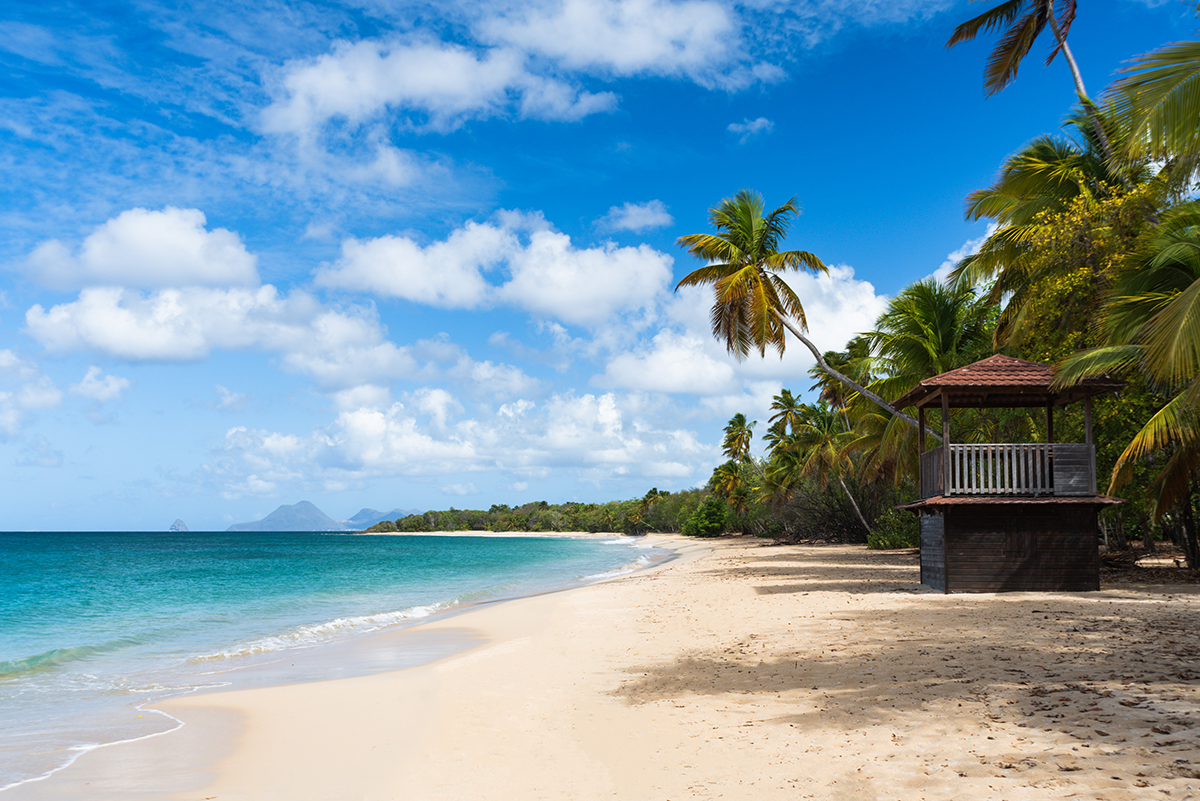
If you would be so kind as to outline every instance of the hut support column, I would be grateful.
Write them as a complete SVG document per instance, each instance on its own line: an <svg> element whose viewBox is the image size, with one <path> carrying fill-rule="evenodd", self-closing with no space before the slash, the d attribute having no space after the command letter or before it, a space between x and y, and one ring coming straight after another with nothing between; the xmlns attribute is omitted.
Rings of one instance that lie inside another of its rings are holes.
<svg viewBox="0 0 1200 801"><path fill-rule="evenodd" d="M1090 471L1090 488L1091 494L1096 495L1096 477L1095 450L1093 438L1093 428L1092 399L1090 395L1084 398L1085 428L1085 442L1088 447Z"/></svg>
<svg viewBox="0 0 1200 801"><path fill-rule="evenodd" d="M925 409L923 405L918 408L918 429L919 451L920 455L924 453L926 449L925 418Z"/></svg>
<svg viewBox="0 0 1200 801"><path fill-rule="evenodd" d="M948 396L943 392L941 396L942 422L942 437L943 453L942 457L943 473L943 495L951 494L952 486L951 481L952 473L951 442L950 437Z"/></svg>

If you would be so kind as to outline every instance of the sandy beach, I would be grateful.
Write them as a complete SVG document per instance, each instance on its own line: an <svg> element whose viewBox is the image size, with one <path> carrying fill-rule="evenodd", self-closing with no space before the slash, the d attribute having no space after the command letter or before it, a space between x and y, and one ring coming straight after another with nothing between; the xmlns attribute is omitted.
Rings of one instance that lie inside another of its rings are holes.
<svg viewBox="0 0 1200 801"><path fill-rule="evenodd" d="M436 620L409 631L472 633L481 644L428 665L358 678L191 696L161 705L188 725L173 734L91 752L52 778L3 793L5 800L60 798L279 799L728 799L1200 799L1200 593L1192 586L1122 586L1084 594L943 595L920 588L915 554L867 551L857 546L769 546L746 537L709 541L662 538L680 557L656 568L578 589L501 603Z"/></svg>

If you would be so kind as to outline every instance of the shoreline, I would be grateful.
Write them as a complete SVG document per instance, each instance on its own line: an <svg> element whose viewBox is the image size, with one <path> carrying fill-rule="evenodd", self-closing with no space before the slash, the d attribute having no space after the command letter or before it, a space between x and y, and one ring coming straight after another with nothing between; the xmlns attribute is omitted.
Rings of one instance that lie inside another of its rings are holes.
<svg viewBox="0 0 1200 801"><path fill-rule="evenodd" d="M193 686L164 691L154 698L130 707L139 717L160 717L167 728L101 742L84 743L59 750L72 755L68 761L43 774L0 788L1 798L44 797L34 788L54 786L65 771L79 790L88 785L87 795L93 794L89 781L80 781L75 775L79 760L102 762L95 771L112 781L120 772L146 770L130 765L130 754L145 747L153 751L154 762L180 749L174 745L190 722L166 710L176 700L242 691L347 679L406 670L453 656L480 644L479 634L468 628L437 624L492 606L582 588L600 582L654 568L675 558L675 552L664 546L652 557L642 552L659 547L656 537L635 537L616 532L518 533L517 538L583 539L628 544L629 561L604 573L586 576L561 584L533 584L512 594L479 597L442 605L375 629L353 632L336 639L259 655L257 661L222 668L214 662L215 671L191 674ZM371 532L386 536L469 537L510 536L488 532ZM74 798L80 795L55 789L47 791L55 797ZM112 798L125 798L131 789L114 790ZM210 710L200 710L202 718L221 718ZM170 745L149 742L171 737ZM197 760L190 759L187 770L195 770Z"/></svg>
<svg viewBox="0 0 1200 801"><path fill-rule="evenodd" d="M1153 797L1188 798L1200 784L1200 686L1193 635L1200 595L1194 587L1120 587L1082 594L1023 593L945 596L918 586L914 557L847 546L774 546L737 537L712 541L672 538L681 550L674 562L569 590L494 604L407 630L474 630L480 645L418 667L354 678L188 696L157 705L189 724L173 735L87 755L32 793L19 786L2 798L327 799L584 799L783 798L1028 799L1083 797L1108 801ZM193 753L191 765L181 765L181 750Z"/></svg>

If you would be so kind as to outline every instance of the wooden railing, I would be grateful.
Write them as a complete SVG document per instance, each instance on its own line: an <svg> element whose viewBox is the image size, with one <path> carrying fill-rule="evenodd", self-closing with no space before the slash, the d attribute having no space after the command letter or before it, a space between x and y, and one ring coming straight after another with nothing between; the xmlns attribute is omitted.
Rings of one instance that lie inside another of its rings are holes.
<svg viewBox="0 0 1200 801"><path fill-rule="evenodd" d="M1074 443L990 444L950 444L947 465L945 446L925 452L920 456L921 496L925 498L941 495L987 495L1076 496L1094 494L1094 453L1091 445Z"/></svg>

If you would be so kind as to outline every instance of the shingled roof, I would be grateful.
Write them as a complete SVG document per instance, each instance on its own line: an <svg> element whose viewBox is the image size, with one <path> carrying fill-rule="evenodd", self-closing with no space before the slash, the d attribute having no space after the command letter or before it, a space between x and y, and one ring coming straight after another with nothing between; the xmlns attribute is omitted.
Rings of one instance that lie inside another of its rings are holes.
<svg viewBox="0 0 1200 801"><path fill-rule="evenodd" d="M1013 407L1044 406L1049 403L1060 406L1088 397L1118 390L1124 386L1124 382L1104 376L1086 379L1073 386L1058 390L1050 390L1053 372L1050 366L1000 354L996 354L977 362L925 379L916 387L895 401L895 407L939 405L944 394L950 408L979 407Z"/></svg>

